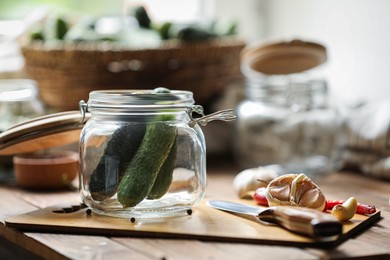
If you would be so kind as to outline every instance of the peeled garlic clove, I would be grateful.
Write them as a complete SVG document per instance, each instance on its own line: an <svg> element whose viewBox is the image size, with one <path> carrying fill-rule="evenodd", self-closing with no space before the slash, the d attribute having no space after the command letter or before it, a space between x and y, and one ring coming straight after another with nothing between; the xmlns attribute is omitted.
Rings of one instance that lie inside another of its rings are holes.
<svg viewBox="0 0 390 260"><path fill-rule="evenodd" d="M252 198L254 193L257 188L263 187L267 187L268 183L278 176L277 172L263 167L259 167L255 168L247 169L237 174L233 181L233 187L235 191L240 198Z"/></svg>
<svg viewBox="0 0 390 260"><path fill-rule="evenodd" d="M266 197L270 206L290 205L295 206L299 206L311 208L321 211L325 208L326 203L326 199L320 188L309 178L303 174L286 174L280 176L269 183L267 187Z"/></svg>
<svg viewBox="0 0 390 260"><path fill-rule="evenodd" d="M342 221L346 221L352 218L355 214L357 206L357 199L353 197L352 197L348 199L342 204L340 205L335 205L330 213L334 216L339 220Z"/></svg>

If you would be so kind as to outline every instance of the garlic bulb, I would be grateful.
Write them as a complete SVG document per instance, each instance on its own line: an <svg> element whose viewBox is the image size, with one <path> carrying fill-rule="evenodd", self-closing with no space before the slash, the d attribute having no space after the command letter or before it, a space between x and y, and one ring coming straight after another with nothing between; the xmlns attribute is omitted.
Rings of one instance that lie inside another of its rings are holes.
<svg viewBox="0 0 390 260"><path fill-rule="evenodd" d="M241 198L246 198L251 199L256 189L262 187L266 187L272 180L278 176L277 172L265 167L259 167L255 168L247 169L237 174L233 181L233 186L237 194Z"/></svg>
<svg viewBox="0 0 390 260"><path fill-rule="evenodd" d="M301 206L316 209L322 211L325 207L326 203L326 199L324 195L318 186L309 178L304 174L287 174L280 176L269 183L267 187L266 197L270 206L288 205L297 206Z"/></svg>

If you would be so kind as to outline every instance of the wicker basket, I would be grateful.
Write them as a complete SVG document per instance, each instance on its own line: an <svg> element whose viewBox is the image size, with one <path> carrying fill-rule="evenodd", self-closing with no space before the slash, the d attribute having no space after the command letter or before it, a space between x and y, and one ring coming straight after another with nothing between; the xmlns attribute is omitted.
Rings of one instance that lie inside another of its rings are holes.
<svg viewBox="0 0 390 260"><path fill-rule="evenodd" d="M38 82L41 98L48 106L59 111L77 109L80 100L87 100L89 91L103 89L151 89L159 86L163 86L172 89L188 90L193 92L196 103L204 105L221 93L225 86L233 80L241 77L239 65L239 55L244 45L242 41L231 38L203 42L191 43L183 43L176 41L165 42L160 48L152 49L125 49L103 44L83 44L58 46L49 48L39 43L35 43L22 46L22 52L25 58L25 68L27 75Z"/></svg>

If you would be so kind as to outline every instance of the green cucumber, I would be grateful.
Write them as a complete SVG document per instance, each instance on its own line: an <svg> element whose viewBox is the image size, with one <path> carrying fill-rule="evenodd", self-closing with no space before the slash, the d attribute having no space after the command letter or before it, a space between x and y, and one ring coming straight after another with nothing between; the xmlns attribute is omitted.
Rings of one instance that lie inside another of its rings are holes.
<svg viewBox="0 0 390 260"><path fill-rule="evenodd" d="M157 28L156 29L160 35L163 40L165 40L169 39L170 35L169 34L170 29L172 25L172 23L170 22L165 22L162 24Z"/></svg>
<svg viewBox="0 0 390 260"><path fill-rule="evenodd" d="M135 7L134 12L134 16L138 22L140 27L143 28L149 29L151 25L151 20L147 11L144 6L137 6L139 7Z"/></svg>
<svg viewBox="0 0 390 260"><path fill-rule="evenodd" d="M34 29L30 34L30 40L33 41L45 41L45 37L44 32L40 29Z"/></svg>
<svg viewBox="0 0 390 260"><path fill-rule="evenodd" d="M60 17L55 20L55 39L62 40L63 40L65 36L69 29L69 26L66 20Z"/></svg>
<svg viewBox="0 0 390 260"><path fill-rule="evenodd" d="M161 167L158 174L153 186L147 197L149 199L158 199L162 197L168 190L172 181L173 175L173 171L175 167L176 160L177 146L177 142L175 141L169 153L167 158L164 163Z"/></svg>
<svg viewBox="0 0 390 260"><path fill-rule="evenodd" d="M143 139L146 129L146 125L142 123L138 124L127 124L120 127L114 132L111 138L108 142L103 154L99 161L97 166L90 177L89 188L92 198L99 201L112 197L116 192L119 185L119 182L123 175L126 168L136 153Z"/></svg>
<svg viewBox="0 0 390 260"><path fill-rule="evenodd" d="M165 122L152 122L147 124L145 135L142 142L135 155L126 169L123 177L119 184L117 196L118 200L124 208L134 206L141 202L150 193L158 174L170 151L176 139L177 133L177 128L171 125L165 121L170 121L175 119L175 116L171 114L158 116L156 121L163 121Z"/></svg>
<svg viewBox="0 0 390 260"><path fill-rule="evenodd" d="M188 26L179 30L177 34L177 38L184 41L197 41L206 40L210 39L215 38L215 35L211 32L207 30L200 28L192 26Z"/></svg>

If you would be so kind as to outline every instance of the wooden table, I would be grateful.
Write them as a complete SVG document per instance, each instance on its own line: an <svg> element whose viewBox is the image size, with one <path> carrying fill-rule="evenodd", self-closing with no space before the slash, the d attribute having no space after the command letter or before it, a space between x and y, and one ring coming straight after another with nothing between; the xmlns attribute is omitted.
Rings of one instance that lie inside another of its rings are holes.
<svg viewBox="0 0 390 260"><path fill-rule="evenodd" d="M355 196L362 202L375 205L381 212L382 219L373 226L359 235L348 240L335 248L325 250L321 249L233 243L217 242L206 242L195 240L183 240L144 238L98 236L23 232L4 226L4 220L8 217L25 213L41 208L66 202L73 203L80 203L79 193L70 191L49 193L25 191L11 183L1 183L0 188L0 218L2 222L0 226L0 259L7 259L140 259L301 259L343 259L347 258L370 259L390 259L390 183L365 177L357 174L344 172L331 174L317 181L318 184L326 194L332 194L332 197L346 198L350 196ZM232 181L238 170L230 165L213 165L208 167L208 179L206 196L224 199L237 199L232 188Z"/></svg>

